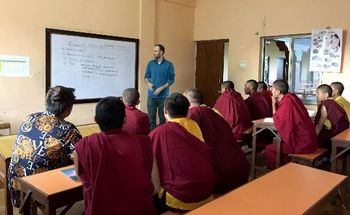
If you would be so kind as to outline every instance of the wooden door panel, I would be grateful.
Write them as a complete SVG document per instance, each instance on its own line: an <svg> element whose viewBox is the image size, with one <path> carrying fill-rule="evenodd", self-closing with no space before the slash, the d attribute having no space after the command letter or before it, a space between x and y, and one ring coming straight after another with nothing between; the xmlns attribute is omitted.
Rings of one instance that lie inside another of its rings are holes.
<svg viewBox="0 0 350 215"><path fill-rule="evenodd" d="M220 90L220 85L222 82L224 62L224 43L228 40L214 40L210 41L198 41L197 44L196 69L196 79L195 83L196 87L201 90L204 96L204 103L209 106L213 106L218 96L218 90Z"/></svg>

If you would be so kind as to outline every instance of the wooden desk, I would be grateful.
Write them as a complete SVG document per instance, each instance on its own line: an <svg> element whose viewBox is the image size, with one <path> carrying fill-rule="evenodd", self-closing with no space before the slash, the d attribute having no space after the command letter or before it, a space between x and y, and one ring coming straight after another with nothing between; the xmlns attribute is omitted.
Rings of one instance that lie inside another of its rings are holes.
<svg viewBox="0 0 350 215"><path fill-rule="evenodd" d="M12 205L10 201L10 197L8 192L7 183L7 173L9 164L12 154L13 145L14 145L16 139L16 135L12 135L8 136L0 136L0 181L4 184L4 188L5 212L7 215L11 215L13 214L13 210ZM89 124L77 126L78 130L79 130L83 137L100 131L98 125L94 123L95 124Z"/></svg>
<svg viewBox="0 0 350 215"><path fill-rule="evenodd" d="M350 149L350 128L349 128L345 130L332 138L332 145L331 164L331 168L332 172L336 172L337 162L338 158L343 154ZM343 150L338 153L337 154L338 147L341 148L343 148ZM343 164L343 169L344 167L344 162Z"/></svg>
<svg viewBox="0 0 350 215"><path fill-rule="evenodd" d="M276 130L273 123L272 118L268 118L271 119L268 121L264 119L254 120L253 123L252 143L252 158L250 174L250 178L251 180L255 179L256 175L255 171L256 167L255 165L256 163L256 153L257 155L256 144L257 134L261 132L263 130L268 129L275 135L276 139L273 140L276 144L276 167L279 167L280 165L281 144L281 142L280 138L274 130Z"/></svg>
<svg viewBox="0 0 350 215"><path fill-rule="evenodd" d="M10 197L7 186L7 174L8 168L11 158L13 145L16 139L16 135L12 135L8 136L0 136L0 180L1 182L4 186L4 198L5 214L9 215L13 215L13 210L12 205L10 201Z"/></svg>
<svg viewBox="0 0 350 215"><path fill-rule="evenodd" d="M74 165L61 168L20 178L19 177L20 188L21 192L27 193L28 191L32 191L31 197L31 201L38 202L45 207L44 208L43 214L47 215L56 214L56 209L63 206L70 205L67 207L71 207L74 203L78 201L83 200L83 190L81 182L76 182L61 172L61 169L74 168Z"/></svg>
<svg viewBox="0 0 350 215"><path fill-rule="evenodd" d="M325 202L332 200L338 195L338 188L345 182L346 176L336 174L293 163L289 163L265 175L234 190L227 194L192 211L187 214L194 215L210 215L214 214L227 215L235 214L254 215L258 214L260 215L281 214L286 215L293 214L316 214L318 208L323 206ZM337 209L341 210L339 202L337 200Z"/></svg>
<svg viewBox="0 0 350 215"><path fill-rule="evenodd" d="M90 135L94 133L96 133L100 132L100 130L99 126L95 123L91 124L86 124L77 126L77 127L79 131L83 137Z"/></svg>

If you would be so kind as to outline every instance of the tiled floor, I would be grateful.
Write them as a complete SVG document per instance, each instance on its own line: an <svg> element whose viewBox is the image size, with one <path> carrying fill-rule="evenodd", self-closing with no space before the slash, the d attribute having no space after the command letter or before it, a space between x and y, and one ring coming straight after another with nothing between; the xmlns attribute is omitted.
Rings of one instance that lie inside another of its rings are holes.
<svg viewBox="0 0 350 215"><path fill-rule="evenodd" d="M345 211L345 215L350 215L350 179L348 179L344 188L343 186L342 193L345 207L346 207ZM83 210L83 201L79 202L78 202L68 211L67 215L78 215L82 214ZM321 215L330 215L335 214L335 208L334 204L330 203L326 205L316 214ZM3 189L0 189L0 215L1 215L5 214L4 210ZM322 169L329 170L330 166L326 164L322 166ZM17 208L15 208L14 211L14 215L18 215L19 213ZM348 171L346 175L350 175L350 171ZM63 209L61 208L56 211L58 212ZM39 209L37 214L41 214ZM257 173L258 176L262 174Z"/></svg>

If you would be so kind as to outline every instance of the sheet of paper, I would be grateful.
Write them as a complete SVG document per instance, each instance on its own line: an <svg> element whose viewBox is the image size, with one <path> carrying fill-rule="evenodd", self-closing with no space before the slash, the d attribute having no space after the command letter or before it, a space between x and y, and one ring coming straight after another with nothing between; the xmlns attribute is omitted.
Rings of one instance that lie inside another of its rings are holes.
<svg viewBox="0 0 350 215"><path fill-rule="evenodd" d="M271 117L267 117L269 118L265 118L264 121L265 122L269 123L273 123L273 118Z"/></svg>
<svg viewBox="0 0 350 215"><path fill-rule="evenodd" d="M316 111L312 110L307 110L310 117L312 117L316 115Z"/></svg>
<svg viewBox="0 0 350 215"><path fill-rule="evenodd" d="M0 76L9 77L25 77L29 76L29 57L27 56L23 56L5 55L0 55Z"/></svg>

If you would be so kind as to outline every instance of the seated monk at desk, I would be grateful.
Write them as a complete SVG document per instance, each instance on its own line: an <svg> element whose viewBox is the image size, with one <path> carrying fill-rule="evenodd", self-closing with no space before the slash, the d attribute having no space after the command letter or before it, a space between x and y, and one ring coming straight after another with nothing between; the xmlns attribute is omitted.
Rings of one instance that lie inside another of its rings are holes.
<svg viewBox="0 0 350 215"><path fill-rule="evenodd" d="M99 126L102 132L93 134L82 139L75 146L74 160L77 172L83 184L85 209L85 214L89 215L94 214L145 214L147 215L156 214L156 210L153 205L152 195L159 190L159 179L157 166L152 151L151 143L149 137L145 135L130 135L121 130L124 121L125 113L125 108L123 103L118 97L106 97L98 102L96 109L95 120Z"/></svg>
<svg viewBox="0 0 350 215"><path fill-rule="evenodd" d="M332 89L332 96L335 101L342 106L347 114L348 119L350 120L350 102L343 97L342 94L344 90L344 85L340 82L332 82L330 86Z"/></svg>
<svg viewBox="0 0 350 215"><path fill-rule="evenodd" d="M13 206L20 207L20 196L19 185L17 179L19 177L27 176L38 173L72 164L71 153L73 152L75 143L81 138L79 131L72 123L64 120L71 113L75 99L74 89L61 86L57 86L49 89L45 99L46 111L30 114L22 123L18 132L11 159L8 172L8 186Z"/></svg>
<svg viewBox="0 0 350 215"><path fill-rule="evenodd" d="M212 153L214 161L214 169L217 177L215 189L215 193L219 194L223 194L248 182L249 172L249 164L247 159L242 150L236 142L232 134L230 127L223 117L218 114L209 107L203 104L203 96L200 90L195 88L191 89L188 89L183 93L190 102L190 106L187 117L197 122L202 132L205 143L212 147Z"/></svg>
<svg viewBox="0 0 350 215"><path fill-rule="evenodd" d="M266 83L262 81L259 81L258 84L257 92L263 95L267 102L270 110L270 116L272 116L272 93L268 88Z"/></svg>
<svg viewBox="0 0 350 215"><path fill-rule="evenodd" d="M273 93L272 101L274 125L282 141L281 164L288 162L288 154L302 154L313 153L316 149L316 142L317 138L313 123L305 107L299 97L292 93L288 93L289 85L285 80L276 80L272 86L272 95ZM276 144L271 144L266 146L265 150L267 163L269 168L272 169L276 168ZM278 109L276 110L275 104L277 99L278 101Z"/></svg>
<svg viewBox="0 0 350 215"><path fill-rule="evenodd" d="M173 93L166 98L164 105L164 110L165 116L168 122L155 128L149 135L152 141L154 154L158 163L161 186L157 206L160 212L168 210L182 212L190 210L205 204L213 199L213 194L215 183L215 175L213 165L212 153L210 147L204 143L203 137L200 128L196 122L186 117L190 105L188 100L181 93Z"/></svg>
<svg viewBox="0 0 350 215"><path fill-rule="evenodd" d="M317 137L317 143L320 148L326 148L331 149L331 138L349 127L349 122L345 111L336 101L332 99L332 88L326 84L322 84L317 88L316 92L317 100L319 104L317 113L315 118L315 122Z"/></svg>
<svg viewBox="0 0 350 215"><path fill-rule="evenodd" d="M265 98L261 93L257 93L258 83L258 82L252 79L251 79L247 81L246 82L244 86L244 91L246 95L250 95L245 99L245 103L246 103L252 120L256 120L266 118L271 116L271 113L269 105ZM257 142L256 144L259 151L263 150L266 146L267 145L271 143L273 138L273 134L269 131L268 130L264 130L257 135Z"/></svg>
<svg viewBox="0 0 350 215"><path fill-rule="evenodd" d="M123 129L126 133L131 134L144 135L148 135L150 131L150 126L148 114L144 113L135 107L140 103L139 97L140 99L140 95L136 88L128 88L124 90L122 95L122 99L125 105L125 115L126 119L124 124L123 125Z"/></svg>
<svg viewBox="0 0 350 215"><path fill-rule="evenodd" d="M231 81L224 81L221 86L221 94L215 103L214 107L224 118L229 124L232 130L234 137L238 143L247 142L251 139L252 125L250 114L248 108L239 92L235 91L234 87L234 83Z"/></svg>
<svg viewBox="0 0 350 215"><path fill-rule="evenodd" d="M246 82L244 86L244 91L246 95L249 95L249 97L245 99L245 104L246 102L252 120L255 120L264 118L269 117L271 116L270 112L270 108L265 98L262 94L258 93L257 92L258 83L255 80L251 79Z"/></svg>

